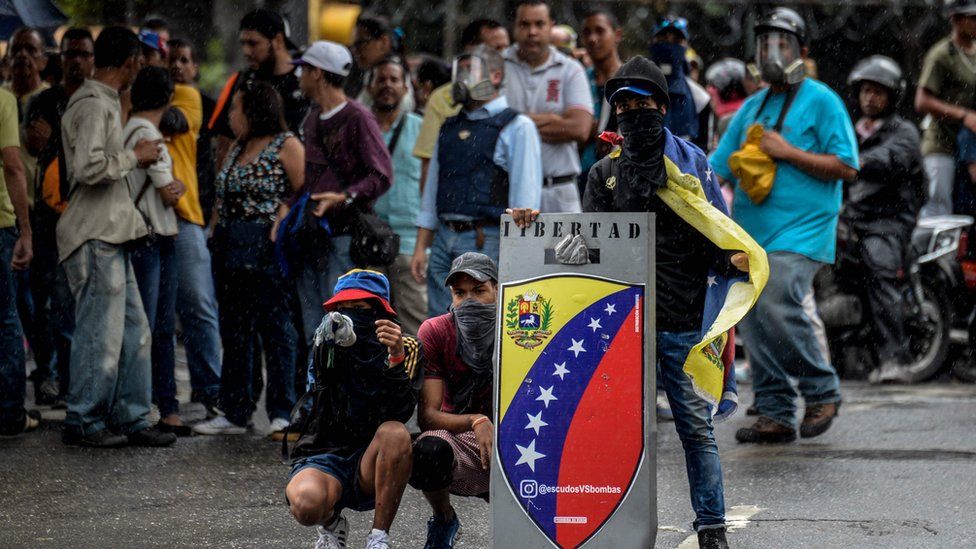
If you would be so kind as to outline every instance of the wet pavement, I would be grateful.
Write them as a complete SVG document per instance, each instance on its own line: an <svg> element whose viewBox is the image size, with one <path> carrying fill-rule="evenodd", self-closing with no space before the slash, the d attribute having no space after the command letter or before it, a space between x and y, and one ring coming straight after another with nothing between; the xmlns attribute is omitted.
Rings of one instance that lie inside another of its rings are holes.
<svg viewBox="0 0 976 549"><path fill-rule="evenodd" d="M730 544L734 547L874 547L974 547L976 496L976 385L939 384L879 388L845 382L843 412L831 430L818 438L777 446L744 446L734 442L734 430L751 422L742 412L716 428L724 468ZM125 547L313 547L315 532L294 522L284 504L282 492L288 469L279 459L279 446L260 435L268 422L259 411L254 434L236 437L193 437L167 449L94 450L63 446L59 441L59 421L48 421L40 432L12 439L0 439L0 547ZM683 455L671 423L660 424L658 446L658 547L695 547ZM429 511L421 495L409 488L392 532L394 547L422 548ZM488 506L479 500L455 500L464 527L460 547L477 548L489 546ZM351 523L350 547L361 547L372 515L347 512ZM44 417L57 420L64 412L47 410ZM191 417L203 411L190 405L183 409ZM747 387L743 387L742 402L752 401ZM181 376L181 393L185 393L185 376Z"/></svg>

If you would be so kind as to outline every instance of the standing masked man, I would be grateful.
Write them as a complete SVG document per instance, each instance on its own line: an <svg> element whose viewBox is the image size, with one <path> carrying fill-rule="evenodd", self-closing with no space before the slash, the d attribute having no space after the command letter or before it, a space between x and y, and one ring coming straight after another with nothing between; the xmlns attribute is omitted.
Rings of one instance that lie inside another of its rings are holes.
<svg viewBox="0 0 976 549"><path fill-rule="evenodd" d="M746 232L728 219L725 203L702 150L673 134L663 125L669 102L667 79L659 67L640 55L626 62L607 84L607 97L616 114L621 136L615 140L621 145L591 168L583 201L583 212L654 212L656 223L656 325L660 375L674 416L675 427L684 448L696 529L700 548L726 548L724 494L720 461L713 431L713 416L721 420L736 410L734 373L726 360L716 361L716 355L726 356L729 340L727 333L757 300L769 274L765 253ZM536 212L513 210L513 217L519 226L526 226ZM742 300L725 300L730 288L735 288Z"/></svg>
<svg viewBox="0 0 976 549"><path fill-rule="evenodd" d="M879 367L870 373L869 380L873 382L904 381L908 361L904 321L905 261L912 233L923 200L925 179L918 129L894 112L906 86L900 67L891 58L878 55L861 60L847 79L858 99L861 117L856 125L860 149L860 170L857 178L849 188L848 197L841 216L852 231L856 254L860 256L870 310L869 314Z"/></svg>
<svg viewBox="0 0 976 549"><path fill-rule="evenodd" d="M768 252L772 278L756 307L739 326L753 368L757 410L760 416L755 424L736 433L738 442L782 443L796 440L796 392L801 394L807 407L799 429L803 438L817 437L829 429L841 402L839 379L830 361L823 324L816 310L812 278L823 265L834 263L836 226L842 198L842 181L853 181L858 171L857 143L847 110L839 96L824 84L805 76L806 26L802 18L790 8L776 8L757 24L757 61L769 88L751 96L737 112L711 158L712 167L722 180L735 181L734 219ZM796 391L790 378L797 379Z"/></svg>

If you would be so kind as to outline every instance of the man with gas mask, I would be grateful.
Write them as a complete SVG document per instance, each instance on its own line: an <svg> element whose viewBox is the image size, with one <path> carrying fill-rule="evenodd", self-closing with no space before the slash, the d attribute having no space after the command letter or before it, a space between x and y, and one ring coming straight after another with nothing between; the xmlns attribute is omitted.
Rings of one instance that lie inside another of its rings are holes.
<svg viewBox="0 0 976 549"><path fill-rule="evenodd" d="M752 427L740 429L735 436L741 442L790 442L796 439L794 377L807 406L799 434L806 438L822 435L830 426L841 402L838 376L830 361L822 322L817 314L813 294L813 277L822 265L834 263L836 226L841 203L842 181L854 181L858 169L857 144L851 122L841 98L823 83L805 77L806 27L802 18L790 8L775 8L757 23L757 64L770 87L751 96L736 114L711 157L712 167L723 181L735 182L734 219L767 251L770 267L770 281L755 307L739 325L754 374L754 387L759 418Z"/></svg>
<svg viewBox="0 0 976 549"><path fill-rule="evenodd" d="M466 252L478 251L497 261L499 250L499 217L507 207L539 208L542 190L542 172L539 135L531 119L512 110L499 90L504 77L504 61L496 50L483 45L456 58L453 67L453 97L464 108L457 116L447 119L442 126L429 169L416 222L418 229L416 245L411 263L411 271L417 282L428 281L428 316L444 315L451 302L450 295L442 285L455 258ZM427 248L431 251L428 262Z"/></svg>
<svg viewBox="0 0 976 549"><path fill-rule="evenodd" d="M315 333L312 363L308 372L308 391L295 406L293 416L304 408L308 416L298 441L289 456L286 436L283 442L283 454L292 460L292 468L285 492L292 514L301 525L317 527L319 538L315 547L334 549L344 547L349 523L340 512L347 507L360 512L375 509L373 524L365 545L367 549L390 549L389 531L410 475L412 458L410 434L404 424L414 412L422 380L423 356L417 339L402 335L395 310L390 305L390 287L386 277L375 271L354 269L342 276L336 285L333 297L323 305L326 314Z"/></svg>
<svg viewBox="0 0 976 549"><path fill-rule="evenodd" d="M414 445L414 465L410 485L423 491L434 512L428 523L426 547L440 549L451 548L460 536L460 522L450 501L450 494L487 498L489 486L489 468L493 445L492 405L493 358L496 319L497 271L494 261L483 254L468 252L455 259L445 282L452 295L451 312L425 321L418 334L425 357L424 381L418 413L419 424L424 431Z"/></svg>
<svg viewBox="0 0 976 549"><path fill-rule="evenodd" d="M903 300L905 281L905 260L912 234L924 196L925 178L918 130L894 111L906 87L902 72L895 61L885 56L875 55L860 61L851 72L848 82L858 99L861 117L855 126L860 146L860 169L857 179L850 185L841 217L851 230L855 252L862 262L863 287L867 293L872 327L879 367L870 373L869 380L873 382L903 381L906 365L910 358L905 347Z"/></svg>
<svg viewBox="0 0 976 549"><path fill-rule="evenodd" d="M614 136L616 148L591 168L583 201L584 212L651 212L655 213L656 330L659 376L674 415L675 427L684 448L693 509L697 517L693 523L701 548L726 548L724 494L720 461L713 431L713 418L722 419L735 411L734 373L728 366L732 344L724 334L712 341L708 368L697 381L688 374L690 364L719 316L728 316L728 328L746 312L744 308L735 313L722 292L728 283L742 283L751 286L753 303L767 276L765 254L745 232L728 219L726 205L703 152L691 143L677 137L665 127L664 120L670 104L667 78L656 64L640 55L626 62L607 83L606 94L616 114L620 136ZM721 396L708 401L698 389L707 378L723 388ZM516 209L511 212L516 223L522 228L535 219L538 212Z"/></svg>

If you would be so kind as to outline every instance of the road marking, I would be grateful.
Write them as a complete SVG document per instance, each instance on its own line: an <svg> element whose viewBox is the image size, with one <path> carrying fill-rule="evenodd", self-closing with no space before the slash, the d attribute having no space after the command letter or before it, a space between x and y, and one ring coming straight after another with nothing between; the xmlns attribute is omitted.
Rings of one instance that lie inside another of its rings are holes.
<svg viewBox="0 0 976 549"><path fill-rule="evenodd" d="M731 507L726 514L726 527L728 532L730 532L742 529L749 525L751 517L765 509L754 505L741 505ZM698 549L698 544L697 533L694 533L679 544L677 549Z"/></svg>

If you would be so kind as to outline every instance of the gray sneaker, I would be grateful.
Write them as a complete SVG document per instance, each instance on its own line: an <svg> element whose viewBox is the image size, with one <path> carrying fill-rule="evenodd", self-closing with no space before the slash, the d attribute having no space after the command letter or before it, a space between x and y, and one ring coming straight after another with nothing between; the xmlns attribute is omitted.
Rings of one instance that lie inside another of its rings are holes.
<svg viewBox="0 0 976 549"><path fill-rule="evenodd" d="M381 530L373 529L368 536L366 540L365 549L390 549L390 540L387 532Z"/></svg>
<svg viewBox="0 0 976 549"><path fill-rule="evenodd" d="M242 435L246 433L247 429L245 427L234 424L223 416L218 416L210 420L193 425L193 431L199 434L206 435Z"/></svg>
<svg viewBox="0 0 976 549"><path fill-rule="evenodd" d="M348 530L348 520L340 513L328 526L317 526L319 536L313 549L345 549Z"/></svg>

